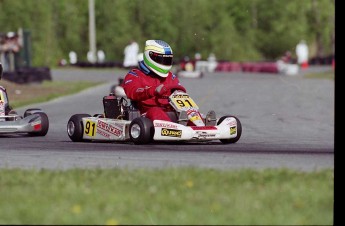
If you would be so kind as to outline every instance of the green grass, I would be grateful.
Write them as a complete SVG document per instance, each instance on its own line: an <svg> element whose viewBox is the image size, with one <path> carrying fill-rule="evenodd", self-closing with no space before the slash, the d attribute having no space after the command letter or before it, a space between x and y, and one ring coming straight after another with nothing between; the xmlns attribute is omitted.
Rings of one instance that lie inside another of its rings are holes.
<svg viewBox="0 0 345 226"><path fill-rule="evenodd" d="M284 169L268 169L260 171L250 170L237 170L225 171L208 169L186 168L178 169L137 169L133 170L125 169L76 169L64 171L6 169L0 170L0 224L90 224L94 225L119 224L147 224L152 225L161 224L188 225L192 224L253 225L333 225L334 181L334 173L332 169L310 172L302 172Z"/></svg>
<svg viewBox="0 0 345 226"><path fill-rule="evenodd" d="M46 102L59 97L72 94L77 93L85 89L101 84L100 82L96 82L82 81L75 82L53 81L46 81L41 84L34 86L30 85L33 87L31 89L26 87L28 93L30 98L11 98L11 103L10 103L13 108L16 108L36 103Z"/></svg>
<svg viewBox="0 0 345 226"><path fill-rule="evenodd" d="M305 78L309 78L324 79L329 79L334 80L335 76L334 70L330 70L332 71L320 72L312 73L304 75Z"/></svg>

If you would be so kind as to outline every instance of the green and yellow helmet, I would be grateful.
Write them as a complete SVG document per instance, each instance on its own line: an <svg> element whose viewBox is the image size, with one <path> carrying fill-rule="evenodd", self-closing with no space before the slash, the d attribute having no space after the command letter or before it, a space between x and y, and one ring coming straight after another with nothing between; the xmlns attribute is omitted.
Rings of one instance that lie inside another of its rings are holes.
<svg viewBox="0 0 345 226"><path fill-rule="evenodd" d="M161 77L167 77L169 72L172 67L173 57L173 53L171 47L165 41L159 40L147 40L145 44L145 48L143 56L143 61L146 66L153 72Z"/></svg>

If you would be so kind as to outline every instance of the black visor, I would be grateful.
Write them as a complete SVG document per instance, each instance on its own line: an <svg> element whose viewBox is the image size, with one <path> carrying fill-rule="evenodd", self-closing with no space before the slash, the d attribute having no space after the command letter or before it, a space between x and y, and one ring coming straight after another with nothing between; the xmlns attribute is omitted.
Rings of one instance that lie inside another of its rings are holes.
<svg viewBox="0 0 345 226"><path fill-rule="evenodd" d="M171 64L172 66L173 56L172 54L161 54L150 51L149 54L150 58L155 62L159 64L170 66Z"/></svg>

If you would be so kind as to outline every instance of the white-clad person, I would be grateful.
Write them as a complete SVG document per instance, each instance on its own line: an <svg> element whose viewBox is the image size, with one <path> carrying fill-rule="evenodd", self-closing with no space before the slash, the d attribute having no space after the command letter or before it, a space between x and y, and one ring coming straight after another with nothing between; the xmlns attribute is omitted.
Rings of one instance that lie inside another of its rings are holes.
<svg viewBox="0 0 345 226"><path fill-rule="evenodd" d="M129 45L126 46L124 50L124 56L123 67L127 68L131 68L136 67L138 66L138 62L139 46L134 40L132 40Z"/></svg>

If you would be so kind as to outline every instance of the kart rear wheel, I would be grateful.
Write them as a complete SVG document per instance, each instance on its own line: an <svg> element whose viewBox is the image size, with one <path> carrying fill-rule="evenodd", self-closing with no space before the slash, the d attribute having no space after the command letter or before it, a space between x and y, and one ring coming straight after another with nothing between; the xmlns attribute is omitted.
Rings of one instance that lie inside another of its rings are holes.
<svg viewBox="0 0 345 226"><path fill-rule="evenodd" d="M131 141L135 144L146 144L151 142L153 138L154 132L153 122L149 119L145 117L139 117L134 119L131 123L129 127L129 134Z"/></svg>
<svg viewBox="0 0 345 226"><path fill-rule="evenodd" d="M43 112L36 112L31 115L39 115L41 119L41 130L37 132L30 132L29 135L34 136L45 136L47 133L49 129L49 120L47 114Z"/></svg>
<svg viewBox="0 0 345 226"><path fill-rule="evenodd" d="M67 124L67 133L70 139L74 142L82 142L83 140L83 134L84 130L82 120L82 118L87 117L91 117L91 115L87 114L76 114L71 116Z"/></svg>
<svg viewBox="0 0 345 226"><path fill-rule="evenodd" d="M221 123L225 118L232 117L236 119L237 125L237 136L235 138L225 139L220 139L220 141L224 144L236 143L240 138L242 133L242 128L241 123L237 117L233 116L224 116L222 117L218 120L217 125L221 124Z"/></svg>

